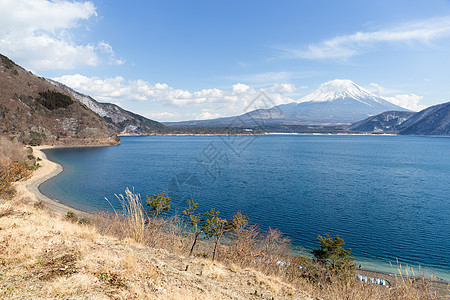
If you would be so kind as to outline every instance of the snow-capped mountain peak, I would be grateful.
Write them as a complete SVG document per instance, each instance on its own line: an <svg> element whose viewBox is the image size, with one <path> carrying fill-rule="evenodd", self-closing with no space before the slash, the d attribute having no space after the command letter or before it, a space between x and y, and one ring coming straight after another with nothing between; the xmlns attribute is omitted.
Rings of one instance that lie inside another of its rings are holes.
<svg viewBox="0 0 450 300"><path fill-rule="evenodd" d="M376 96L372 94L352 81L347 79L337 79L321 84L320 88L314 92L300 99L299 102L324 102L333 101L339 99L347 98L351 98L359 101L363 101L369 98L370 99L379 102Z"/></svg>

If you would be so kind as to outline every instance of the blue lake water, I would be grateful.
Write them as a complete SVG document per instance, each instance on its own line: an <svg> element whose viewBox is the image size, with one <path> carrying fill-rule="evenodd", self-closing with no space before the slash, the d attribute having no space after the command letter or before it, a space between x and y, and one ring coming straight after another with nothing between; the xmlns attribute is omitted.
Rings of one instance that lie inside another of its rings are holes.
<svg viewBox="0 0 450 300"><path fill-rule="evenodd" d="M105 197L115 206L120 206L113 194L121 194L127 187L144 196L166 191L173 197L174 211L183 211L187 198L193 198L204 211L214 206L227 219L238 210L247 214L252 222L258 224L264 229L269 226L279 229L293 239L293 243L308 249L318 247L317 235L327 233L340 235L353 250L353 254L364 267L381 271L394 272L388 262L396 263L397 258L402 264L417 265L433 270L436 275L450 282L450 138L387 136L294 135L268 135L264 136L170 136L122 137L122 144L114 147L59 149L45 150L49 158L63 165L64 172L41 185L40 190L49 197L72 207L88 211L111 208Z"/></svg>

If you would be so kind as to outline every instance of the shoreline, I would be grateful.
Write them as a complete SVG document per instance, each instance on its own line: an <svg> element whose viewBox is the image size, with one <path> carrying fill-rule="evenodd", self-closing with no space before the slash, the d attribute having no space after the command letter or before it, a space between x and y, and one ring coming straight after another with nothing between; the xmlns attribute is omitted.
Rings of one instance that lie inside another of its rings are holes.
<svg viewBox="0 0 450 300"><path fill-rule="evenodd" d="M20 181L15 183L15 187L17 191L18 195L28 197L36 202L41 201L51 210L57 213L64 215L70 210L80 217L88 217L93 215L88 212L82 211L61 203L46 196L40 192L39 187L42 183L59 174L63 171L63 167L59 164L48 159L46 154L41 150L59 148L75 148L98 147L106 147L110 145L80 146L58 146L47 145L43 146L37 146L33 147L33 155L42 159L39 163L41 167L34 171L32 177L25 181ZM368 274L373 277L384 279L391 283L395 277L402 276L394 272L379 271L366 268L357 268L356 273ZM445 280L433 279L427 277L433 284L437 284L446 286L450 283ZM416 276L415 278L420 278Z"/></svg>
<svg viewBox="0 0 450 300"><path fill-rule="evenodd" d="M228 135L235 136L233 135L240 136L245 136L254 135L258 136L271 135L334 135L357 136L399 136L395 133L349 133L345 132L341 133L324 133L316 132L318 133L312 132L303 133L289 132L254 132L250 131L245 133L231 133L233 134L225 133L180 133L148 134L137 135L129 134L118 134L119 137L137 137L160 136L230 136Z"/></svg>
<svg viewBox="0 0 450 300"><path fill-rule="evenodd" d="M63 167L59 164L49 160L46 155L42 150L46 149L63 148L55 146L46 145L44 146L37 146L33 147L33 155L42 159L39 163L40 167L32 173L32 177L25 181L16 182L14 187L17 191L18 195L28 197L37 202L42 201L51 210L60 214L65 215L69 210L80 216L85 217L91 215L88 213L63 204L46 196L40 192L39 187L42 183L59 174L63 171Z"/></svg>

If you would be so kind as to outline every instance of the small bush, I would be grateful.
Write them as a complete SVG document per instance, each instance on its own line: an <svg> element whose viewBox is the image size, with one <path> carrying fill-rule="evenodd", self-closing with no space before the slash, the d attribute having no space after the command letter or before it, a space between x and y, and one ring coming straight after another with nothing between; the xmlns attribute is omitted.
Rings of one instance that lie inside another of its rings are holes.
<svg viewBox="0 0 450 300"><path fill-rule="evenodd" d="M82 217L78 219L78 223L84 225L89 224L89 220L83 217Z"/></svg>
<svg viewBox="0 0 450 300"><path fill-rule="evenodd" d="M37 201L39 202L35 202L33 206L37 209L41 210L44 209L45 205L43 201L41 200Z"/></svg>
<svg viewBox="0 0 450 300"><path fill-rule="evenodd" d="M78 221L78 219L74 212L70 211L68 211L65 216L66 219L72 222L74 222Z"/></svg>
<svg viewBox="0 0 450 300"><path fill-rule="evenodd" d="M29 131L31 132L21 132L20 136L19 137L19 141L23 143L24 144L32 146L38 146L42 144L46 139L47 138L45 134L34 131Z"/></svg>
<svg viewBox="0 0 450 300"><path fill-rule="evenodd" d="M209 258L208 254L206 253L198 253L194 255L195 257L208 258Z"/></svg>

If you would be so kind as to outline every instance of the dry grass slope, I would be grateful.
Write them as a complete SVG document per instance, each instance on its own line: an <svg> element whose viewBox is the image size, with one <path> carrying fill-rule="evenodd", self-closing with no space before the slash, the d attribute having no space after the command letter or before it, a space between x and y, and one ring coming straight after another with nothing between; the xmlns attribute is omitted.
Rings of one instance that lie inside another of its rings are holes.
<svg viewBox="0 0 450 300"><path fill-rule="evenodd" d="M102 235L92 226L79 224L40 208L36 208L24 199L16 198L0 204L0 211L8 210L10 214L0 217L0 298L5 299L57 298L68 299L236 299L270 299L275 298L308 299L305 294L275 277L265 275L252 269L242 269L236 266L232 268L197 257L189 257L162 249L150 248L137 243L131 238L120 239Z"/></svg>

